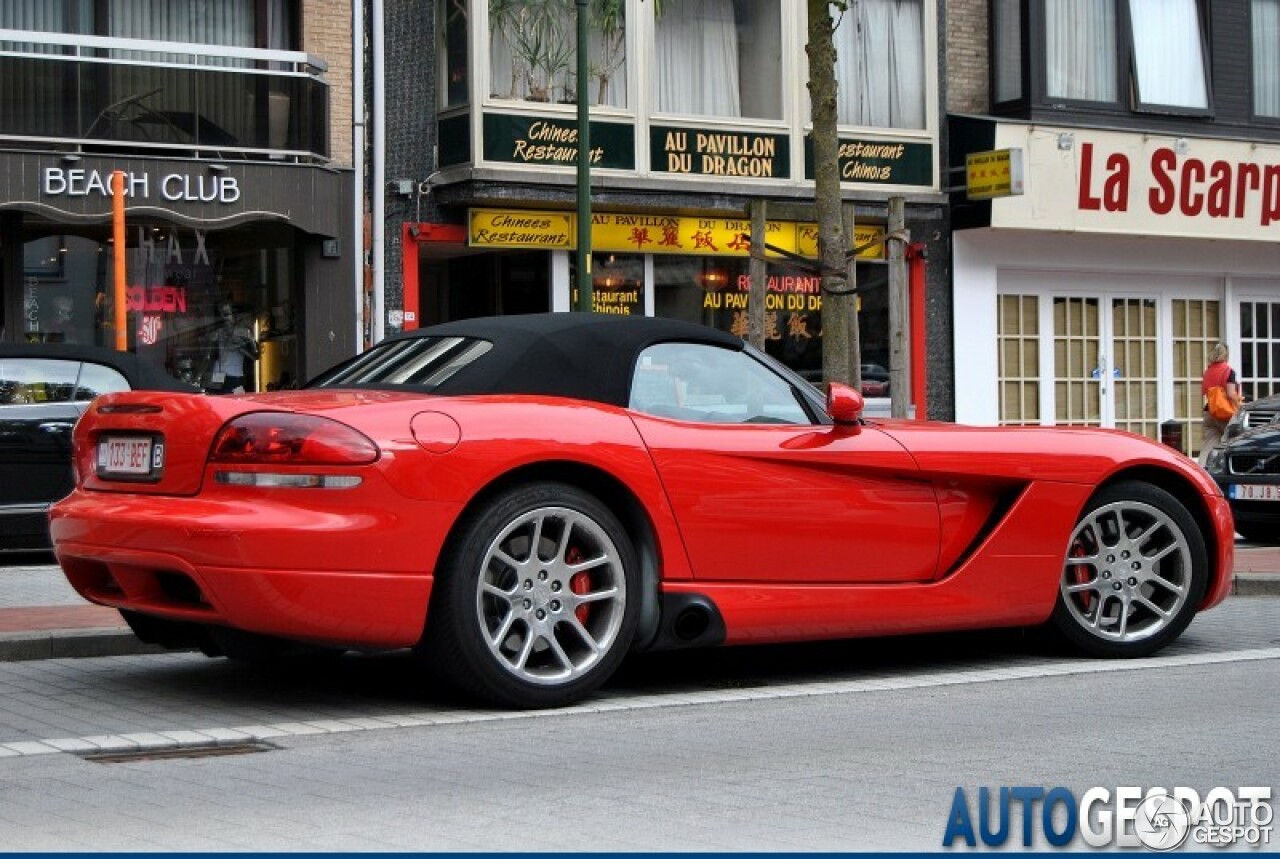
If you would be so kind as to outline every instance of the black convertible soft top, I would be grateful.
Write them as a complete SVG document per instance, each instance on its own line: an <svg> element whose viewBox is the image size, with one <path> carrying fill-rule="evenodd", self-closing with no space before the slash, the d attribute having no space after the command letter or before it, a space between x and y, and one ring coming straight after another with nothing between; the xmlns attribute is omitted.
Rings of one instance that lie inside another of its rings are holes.
<svg viewBox="0 0 1280 859"><path fill-rule="evenodd" d="M626 406L629 396L632 372L641 351L654 344L674 341L714 345L741 351L745 342L734 335L694 323L661 318L564 312L477 318L446 323L399 335L394 340L416 337L467 337L490 341L494 348L436 386L435 393L447 395L482 394L524 394L566 397Z"/></svg>
<svg viewBox="0 0 1280 859"><path fill-rule="evenodd" d="M103 347L79 344L55 343L0 343L0 358L31 359L57 359L92 363L108 366L125 376L133 389L196 392L198 388L178 380L150 361L132 352L122 352Z"/></svg>

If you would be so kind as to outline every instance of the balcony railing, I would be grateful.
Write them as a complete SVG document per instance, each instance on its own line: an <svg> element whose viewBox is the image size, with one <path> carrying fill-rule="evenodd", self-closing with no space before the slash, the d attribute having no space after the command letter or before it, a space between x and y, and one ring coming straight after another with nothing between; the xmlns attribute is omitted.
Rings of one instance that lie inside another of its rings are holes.
<svg viewBox="0 0 1280 859"><path fill-rule="evenodd" d="M0 141L22 141L92 148L102 151L167 150L229 158L328 161L329 97L324 62L305 53L161 41L71 35L0 29Z"/></svg>

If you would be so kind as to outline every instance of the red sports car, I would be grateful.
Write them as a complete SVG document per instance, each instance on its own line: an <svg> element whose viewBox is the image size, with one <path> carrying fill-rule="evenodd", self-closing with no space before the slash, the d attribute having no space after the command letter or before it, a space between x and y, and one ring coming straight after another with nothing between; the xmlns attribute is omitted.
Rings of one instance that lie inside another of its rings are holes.
<svg viewBox="0 0 1280 859"><path fill-rule="evenodd" d="M1149 655L1179 635L1197 611L1219 603L1228 591L1233 547L1230 509L1212 479L1183 455L1139 436L1103 430L986 428L863 419L860 393L832 384L826 396L736 337L697 325L652 318L549 314L453 322L390 339L319 377L302 390L215 398L172 393L118 393L98 398L75 429L76 489L50 513L57 557L75 589L93 602L118 607L143 639L234 656L261 656L287 641L341 648L417 648L442 677L489 702L522 707L558 706L581 699L606 680L629 651L1048 624L1089 653L1116 657Z"/></svg>

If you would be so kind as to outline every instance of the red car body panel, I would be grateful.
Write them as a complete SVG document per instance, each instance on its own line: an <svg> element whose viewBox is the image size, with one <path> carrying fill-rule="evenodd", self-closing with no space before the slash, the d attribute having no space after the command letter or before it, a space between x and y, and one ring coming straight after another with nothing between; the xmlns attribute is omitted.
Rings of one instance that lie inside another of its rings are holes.
<svg viewBox="0 0 1280 859"><path fill-rule="evenodd" d="M1157 471L1198 499L1209 531L1211 579L1202 607L1219 603L1229 587L1233 539L1229 509L1212 480L1182 455L1126 433L972 428L891 421L865 426L704 425L643 416L615 406L536 396L426 397L420 394L318 390L225 398L129 393L101 397L75 429L79 485L50 515L57 555L75 589L94 602L168 618L227 625L286 638L392 648L415 644L425 627L436 562L459 515L486 490L524 469L575 468L606 476L635 500L650 531L662 591L710 596L724 617L727 643L797 640L1029 624L1046 621L1056 599L1067 541L1083 506L1100 483L1129 469ZM367 466L242 466L239 470L347 473L361 476L360 486L344 489L259 488L219 484L208 456L218 429L238 415L260 411L301 411L333 418L377 441L381 456ZM107 482L94 475L94 443L107 432L159 433L168 445L165 471L156 483ZM174 587L174 574L195 585Z"/></svg>

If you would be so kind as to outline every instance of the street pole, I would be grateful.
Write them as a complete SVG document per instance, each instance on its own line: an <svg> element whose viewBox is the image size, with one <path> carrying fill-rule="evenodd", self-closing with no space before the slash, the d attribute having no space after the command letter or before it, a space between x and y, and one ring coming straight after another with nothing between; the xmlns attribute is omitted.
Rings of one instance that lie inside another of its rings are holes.
<svg viewBox="0 0 1280 859"><path fill-rule="evenodd" d="M114 347L116 351L128 351L126 292L126 260L124 171L114 170L111 175L113 242L113 313Z"/></svg>
<svg viewBox="0 0 1280 859"><path fill-rule="evenodd" d="M886 253L888 262L889 360L891 417L906 418L911 399L910 378L909 301L905 254L909 238L905 226L905 197L893 196L888 199Z"/></svg>
<svg viewBox="0 0 1280 859"><path fill-rule="evenodd" d="M588 94L589 62L588 0L576 0L577 48L577 115L578 137L577 166L577 249L576 253L577 299L575 310L582 312L591 312L593 308L591 265L590 139Z"/></svg>

